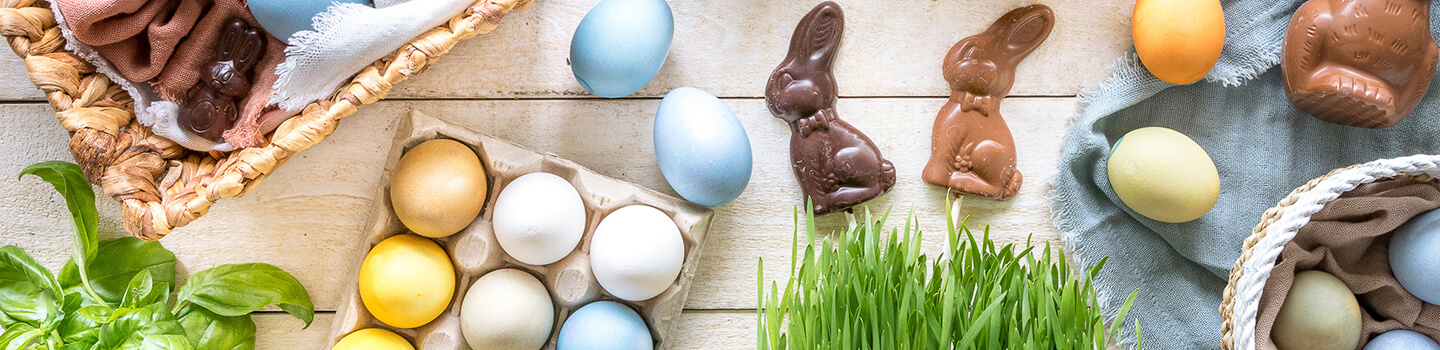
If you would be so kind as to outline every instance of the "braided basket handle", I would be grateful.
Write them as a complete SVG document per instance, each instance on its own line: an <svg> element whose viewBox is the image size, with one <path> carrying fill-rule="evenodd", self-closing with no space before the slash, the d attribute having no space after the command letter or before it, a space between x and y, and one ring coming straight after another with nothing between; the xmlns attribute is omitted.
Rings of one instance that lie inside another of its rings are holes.
<svg viewBox="0 0 1440 350"><path fill-rule="evenodd" d="M428 31L386 57L365 68L328 99L308 104L301 114L282 123L264 144L228 153L191 151L154 134L134 119L134 100L119 86L82 59L67 50L53 11L47 2L36 0L0 0L0 35L5 35L13 51L24 60L32 82L44 93L62 126L71 133L70 151L90 181L100 186L105 193L120 202L125 229L139 239L156 240L204 215L216 200L243 195L292 155L316 144L333 132L339 120L353 114L359 106L371 104L385 97L394 85L426 69L459 42L493 30L509 10L529 8L533 0L480 0L442 26Z"/></svg>

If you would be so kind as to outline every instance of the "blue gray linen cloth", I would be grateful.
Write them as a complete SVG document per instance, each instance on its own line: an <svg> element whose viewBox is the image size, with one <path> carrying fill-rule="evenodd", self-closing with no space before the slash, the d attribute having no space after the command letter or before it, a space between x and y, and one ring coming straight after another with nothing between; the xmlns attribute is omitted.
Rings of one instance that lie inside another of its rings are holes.
<svg viewBox="0 0 1440 350"><path fill-rule="evenodd" d="M1083 99L1065 142L1059 171L1051 194L1053 221L1081 268L1088 269L1108 255L1110 259L1095 281L1104 311L1113 317L1130 292L1140 290L1121 338L1125 348L1134 347L1134 320L1140 321L1146 349L1219 349L1221 321L1218 310L1229 273L1239 255L1244 241L1265 212L1295 188L1334 169L1373 160L1440 151L1440 88L1432 87L1415 112L1397 125L1380 131L1324 123L1295 108L1284 95L1278 64L1283 34L1294 11L1304 2L1291 0L1223 0L1226 23L1226 41L1218 64L1203 81L1182 87L1165 83L1152 76L1132 55L1117 63L1111 76ZM1122 204L1107 181L1106 160L1111 144L1128 131L1147 126L1168 127L1190 136L1208 152L1220 173L1221 191L1218 203L1206 216L1188 223L1170 224L1144 218ZM1436 21L1432 19L1432 34L1437 32Z"/></svg>

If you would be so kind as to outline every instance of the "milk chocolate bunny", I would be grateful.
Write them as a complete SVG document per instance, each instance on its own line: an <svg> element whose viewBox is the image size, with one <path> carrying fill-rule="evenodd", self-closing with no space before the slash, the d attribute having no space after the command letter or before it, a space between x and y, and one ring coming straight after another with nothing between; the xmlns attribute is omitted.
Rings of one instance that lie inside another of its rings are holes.
<svg viewBox="0 0 1440 350"><path fill-rule="evenodd" d="M1283 47L1282 76L1287 97L1300 109L1326 122L1369 128L1384 128L1398 123L1411 113L1428 90L1440 53L1430 31L1430 0L1310 0L1298 9L1288 27Z"/></svg>
<svg viewBox="0 0 1440 350"><path fill-rule="evenodd" d="M812 200L816 215L844 210L888 192L896 182L894 165L882 157L876 144L854 127L839 118L835 108L838 92L832 69L844 27L843 14L839 5L828 1L815 6L799 23L792 37L789 53L769 78L766 90L767 105L773 114L787 122L791 129L791 163L804 195Z"/></svg>
<svg viewBox="0 0 1440 350"><path fill-rule="evenodd" d="M1022 183L1022 175L1016 168L1017 157L1013 137L999 110L999 104L1013 86L1016 66L1047 38L1055 22L1054 13L1045 5L1033 5L1012 10L994 23L983 33L963 39L953 46L943 62L943 74L952 91L949 99L939 112L933 128L932 155L921 175L924 180L933 185L951 188L959 193L995 199L1008 199L1016 195Z"/></svg>
<svg viewBox="0 0 1440 350"><path fill-rule="evenodd" d="M201 82L190 89L177 120L178 125L186 131L215 142L224 142L223 133L234 125L240 114L237 102L248 94L251 87L250 79L251 70L264 53L266 35L241 20L235 19L227 25L219 38L214 59L201 73Z"/></svg>

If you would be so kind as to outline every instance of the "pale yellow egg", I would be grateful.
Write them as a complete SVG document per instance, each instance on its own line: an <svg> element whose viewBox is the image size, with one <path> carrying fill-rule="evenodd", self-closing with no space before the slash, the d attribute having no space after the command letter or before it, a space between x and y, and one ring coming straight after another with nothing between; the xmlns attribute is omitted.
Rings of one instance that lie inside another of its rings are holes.
<svg viewBox="0 0 1440 350"><path fill-rule="evenodd" d="M1174 130L1158 127L1147 127L1130 131L1116 143L1107 162L1109 180L1114 191L1124 204L1141 215L1161 222L1174 223L1188 222L1199 218L1209 212L1218 200L1220 187L1217 169L1208 154L1190 138Z"/></svg>

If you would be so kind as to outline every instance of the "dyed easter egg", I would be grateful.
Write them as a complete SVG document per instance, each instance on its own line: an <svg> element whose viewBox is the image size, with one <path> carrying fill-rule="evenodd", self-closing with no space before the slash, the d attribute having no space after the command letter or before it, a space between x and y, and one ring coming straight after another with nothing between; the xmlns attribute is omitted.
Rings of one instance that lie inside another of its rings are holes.
<svg viewBox="0 0 1440 350"><path fill-rule="evenodd" d="M1401 329L1387 332L1380 335L1371 340L1363 349L1366 350L1440 350L1440 345L1434 340L1420 333L1408 330Z"/></svg>
<svg viewBox="0 0 1440 350"><path fill-rule="evenodd" d="M639 314L625 305L610 301L600 301L585 305L570 315L561 327L557 342L557 350L652 350L654 346L649 329Z"/></svg>
<svg viewBox="0 0 1440 350"><path fill-rule="evenodd" d="M1115 143L1107 162L1108 178L1116 194L1125 205L1141 215L1160 222L1177 223L1192 221L1206 214L1218 200L1220 187L1218 173L1212 160L1198 144L1185 135L1170 129L1158 127L1147 127L1131 131Z"/></svg>
<svg viewBox="0 0 1440 350"><path fill-rule="evenodd" d="M551 173L537 172L520 176L504 187L494 204L492 227L498 243L507 254L524 263L534 265L547 265L560 260L574 250L584 234L587 216L583 202L576 188L565 179Z"/></svg>
<svg viewBox="0 0 1440 350"><path fill-rule="evenodd" d="M1402 286L1413 295L1428 303L1440 305L1440 210L1433 210L1415 217L1395 230L1389 246L1389 258L1392 271Z"/></svg>
<svg viewBox="0 0 1440 350"><path fill-rule="evenodd" d="M662 293L672 285L680 273L684 259L684 241L675 223L669 216L655 208L643 205L631 205L616 210L605 217L596 228L590 242L589 260L595 279L609 293L619 298L632 301L640 301L652 298Z"/></svg>
<svg viewBox="0 0 1440 350"><path fill-rule="evenodd" d="M598 96L610 98L622 97L636 92L657 75L667 56L673 36L674 22L670 7L664 0L604 0L591 9L580 22L573 36L570 49L570 63L575 77L585 89Z"/></svg>
<svg viewBox="0 0 1440 350"><path fill-rule="evenodd" d="M413 346L401 336L387 330L376 328L367 328L350 333L340 340L331 350L414 350Z"/></svg>
<svg viewBox="0 0 1440 350"><path fill-rule="evenodd" d="M1297 273L1272 327L1271 337L1279 350L1354 350L1358 345L1361 329L1361 311L1356 298L1344 283L1329 273L1311 270Z"/></svg>
<svg viewBox="0 0 1440 350"><path fill-rule="evenodd" d="M653 131L654 147L659 168L670 186L682 197L697 204L712 207L724 205L736 199L748 185L752 169L752 152L746 131L731 109L713 95L697 88L682 87L671 91L662 100L656 114Z"/></svg>
<svg viewBox="0 0 1440 350"><path fill-rule="evenodd" d="M369 6L371 2L367 0L249 0L247 4L254 18L266 32L283 41L287 41L294 33L304 30L314 30L313 24L314 17L324 12L334 3L351 3Z"/></svg>
<svg viewBox="0 0 1440 350"><path fill-rule="evenodd" d="M443 313L452 300L456 282L454 268L448 255L438 244L429 239L414 234L401 234L383 240L374 246L362 262L358 278L358 289L364 307L379 321L398 328L414 328L427 324Z"/></svg>
<svg viewBox="0 0 1440 350"><path fill-rule="evenodd" d="M1142 64L1159 79L1174 84L1188 84L1197 81L1206 75L1218 61L1225 39L1225 26L1223 10L1219 0L1139 0L1135 3L1132 26L1133 39L1136 51Z"/></svg>
<svg viewBox="0 0 1440 350"><path fill-rule="evenodd" d="M549 338L554 321L554 309L550 296L545 287L537 278L523 271L512 269L503 269L488 273L476 280L463 298L460 311L461 329L464 337L472 349L523 350L540 349Z"/></svg>
<svg viewBox="0 0 1440 350"><path fill-rule="evenodd" d="M410 149L401 157L392 173L389 191L392 207L399 220L410 230L423 236L436 238L449 236L465 228L478 216L485 202L488 189L485 169L476 153L467 146L454 140L437 139L424 142Z"/></svg>

